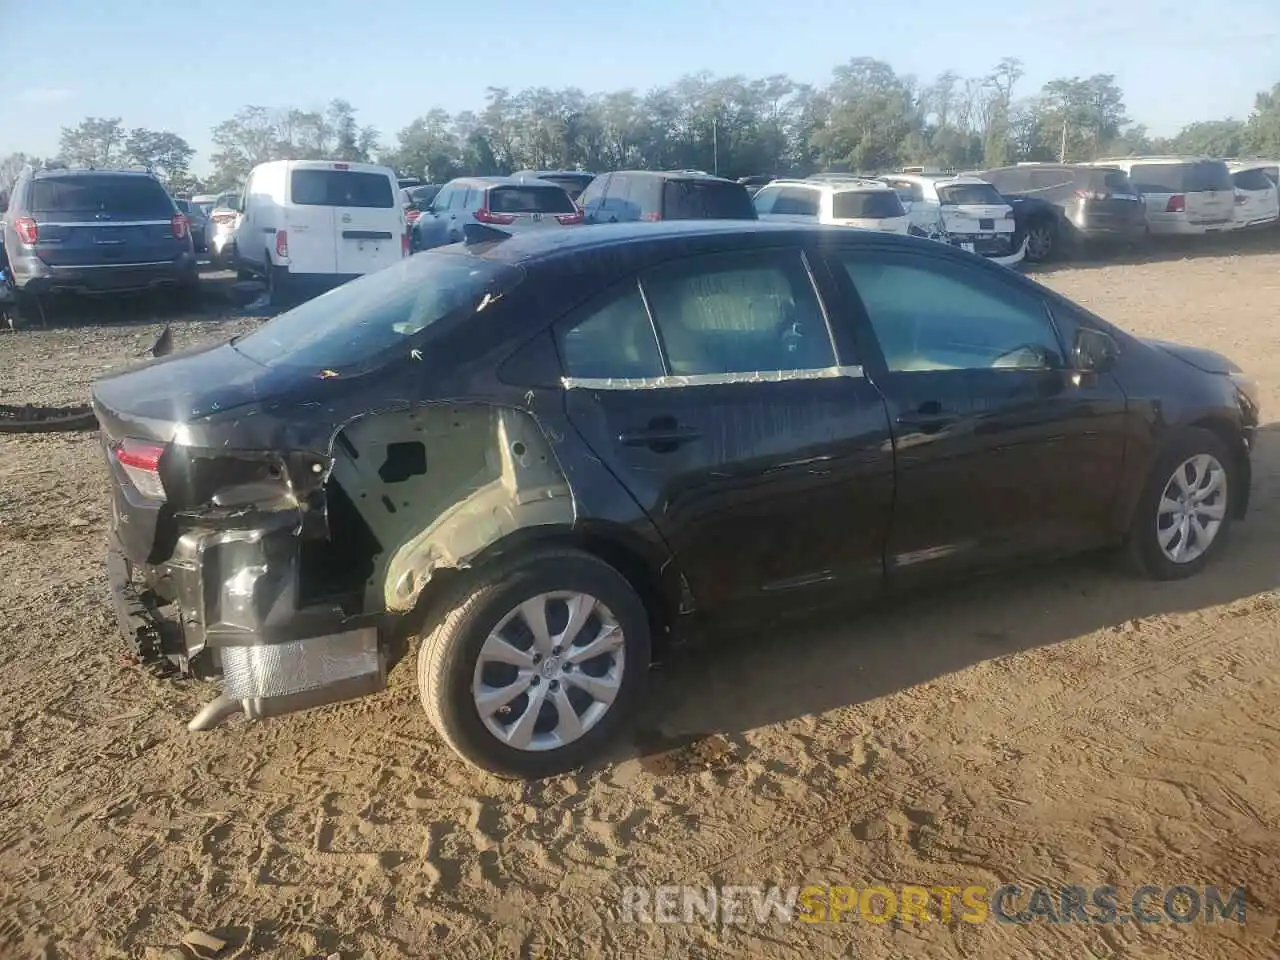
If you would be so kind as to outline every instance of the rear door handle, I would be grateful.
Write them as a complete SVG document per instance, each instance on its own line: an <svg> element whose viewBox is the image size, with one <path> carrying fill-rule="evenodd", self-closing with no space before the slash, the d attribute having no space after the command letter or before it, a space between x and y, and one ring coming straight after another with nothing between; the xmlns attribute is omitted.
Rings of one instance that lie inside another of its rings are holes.
<svg viewBox="0 0 1280 960"><path fill-rule="evenodd" d="M926 432L935 432L956 423L961 419L958 414L942 411L927 412L917 411L898 415L895 422L899 425L914 428Z"/></svg>
<svg viewBox="0 0 1280 960"><path fill-rule="evenodd" d="M664 425L638 429L625 430L617 437L620 443L627 446L646 446L675 448L680 445L701 439L701 431L694 428L676 425L668 426Z"/></svg>

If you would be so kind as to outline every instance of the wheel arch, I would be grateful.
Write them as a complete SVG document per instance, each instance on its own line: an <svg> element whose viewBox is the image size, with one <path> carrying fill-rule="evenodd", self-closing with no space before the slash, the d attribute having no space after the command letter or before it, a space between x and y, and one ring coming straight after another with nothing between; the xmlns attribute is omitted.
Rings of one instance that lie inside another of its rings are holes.
<svg viewBox="0 0 1280 960"><path fill-rule="evenodd" d="M615 569L638 594L649 616L654 659L659 659L667 653L681 616L693 612L693 597L676 562L664 546L654 545L623 524L595 521L585 523L539 525L518 529L485 547L463 566L441 567L433 572L430 583L424 587L413 610L404 616L411 634L422 632L424 625L452 607L471 585L499 565L518 561L521 555L557 548L574 549L593 556Z"/></svg>
<svg viewBox="0 0 1280 960"><path fill-rule="evenodd" d="M1247 511L1252 480L1252 467L1249 448L1240 426L1229 417L1224 415L1208 415L1189 423L1187 427L1207 430L1219 438L1231 453L1237 476L1241 480L1236 491L1232 491L1231 503L1233 519L1242 520Z"/></svg>

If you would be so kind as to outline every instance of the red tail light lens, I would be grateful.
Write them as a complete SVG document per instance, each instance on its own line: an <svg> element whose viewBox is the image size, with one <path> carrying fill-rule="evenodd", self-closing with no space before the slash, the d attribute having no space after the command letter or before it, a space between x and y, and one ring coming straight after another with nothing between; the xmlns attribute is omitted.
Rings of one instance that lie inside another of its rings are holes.
<svg viewBox="0 0 1280 960"><path fill-rule="evenodd" d="M1186 211L1186 200L1185 195L1175 194L1169 198L1166 207L1166 213L1181 213Z"/></svg>
<svg viewBox="0 0 1280 960"><path fill-rule="evenodd" d="M38 227L34 219L28 217L18 218L15 222L15 229L18 237L21 242L26 245L35 245L38 241Z"/></svg>
<svg viewBox="0 0 1280 960"><path fill-rule="evenodd" d="M161 500L165 499L165 491L159 475L159 462L164 452L164 445L145 441L125 439L114 448L115 458L140 494L150 499Z"/></svg>
<svg viewBox="0 0 1280 960"><path fill-rule="evenodd" d="M642 215L641 220L648 222L659 222L662 218L660 213L654 212L650 212Z"/></svg>
<svg viewBox="0 0 1280 960"><path fill-rule="evenodd" d="M556 220L562 225L573 225L582 223L583 219L583 212L581 210L570 214L560 214L556 215Z"/></svg>
<svg viewBox="0 0 1280 960"><path fill-rule="evenodd" d="M289 257L288 242L288 235L286 230L277 230L275 237L275 251L278 257L285 258Z"/></svg>
<svg viewBox="0 0 1280 960"><path fill-rule="evenodd" d="M516 218L514 215L506 214L495 214L484 208L475 211L473 215L476 221L486 224L497 225L509 225L515 222Z"/></svg>
<svg viewBox="0 0 1280 960"><path fill-rule="evenodd" d="M171 221L171 229L173 237L180 240L184 238L188 235L189 227L189 220L182 214L176 214Z"/></svg>
<svg viewBox="0 0 1280 960"><path fill-rule="evenodd" d="M410 209L406 211L406 221L410 224L414 223L421 217L421 211L414 209Z"/></svg>

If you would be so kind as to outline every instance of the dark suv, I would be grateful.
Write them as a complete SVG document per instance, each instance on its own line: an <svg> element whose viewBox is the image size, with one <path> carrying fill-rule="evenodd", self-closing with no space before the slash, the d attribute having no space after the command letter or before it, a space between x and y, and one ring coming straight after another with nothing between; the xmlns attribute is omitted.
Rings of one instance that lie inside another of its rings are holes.
<svg viewBox="0 0 1280 960"><path fill-rule="evenodd" d="M577 200L583 210L585 224L602 223L702 219L758 220L748 189L740 183L697 172L618 171L597 176Z"/></svg>
<svg viewBox="0 0 1280 960"><path fill-rule="evenodd" d="M26 170L17 180L3 224L4 240L17 291L34 295L64 291L83 293L119 292L168 286L194 290L199 279L189 223L159 180L149 173L128 170L48 168Z"/></svg>
<svg viewBox="0 0 1280 960"><path fill-rule="evenodd" d="M1020 198L1037 199L1052 204L1058 214L1052 237L1028 236L1028 243L1047 241L1056 246L1064 244L1132 243L1142 241L1147 233L1146 209L1141 196L1125 172L1116 168L1069 164L1027 163L979 172L977 176L991 183L1010 201Z"/></svg>

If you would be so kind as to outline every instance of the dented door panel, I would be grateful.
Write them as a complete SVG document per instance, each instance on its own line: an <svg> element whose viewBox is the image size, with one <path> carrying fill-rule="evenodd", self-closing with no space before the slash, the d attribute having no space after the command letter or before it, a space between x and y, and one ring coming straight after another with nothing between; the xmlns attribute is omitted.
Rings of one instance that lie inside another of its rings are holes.
<svg viewBox="0 0 1280 960"><path fill-rule="evenodd" d="M723 383L701 385L698 378L663 377L644 383L618 382L612 386L570 383L565 402L570 420L599 457L651 517L685 571L700 609L722 611L734 606L812 604L823 594L875 592L883 581L883 550L893 499L893 450L883 401L873 385L855 369L831 368L827 377L803 370L788 378L786 374L729 375ZM653 430L651 443L630 435Z"/></svg>

